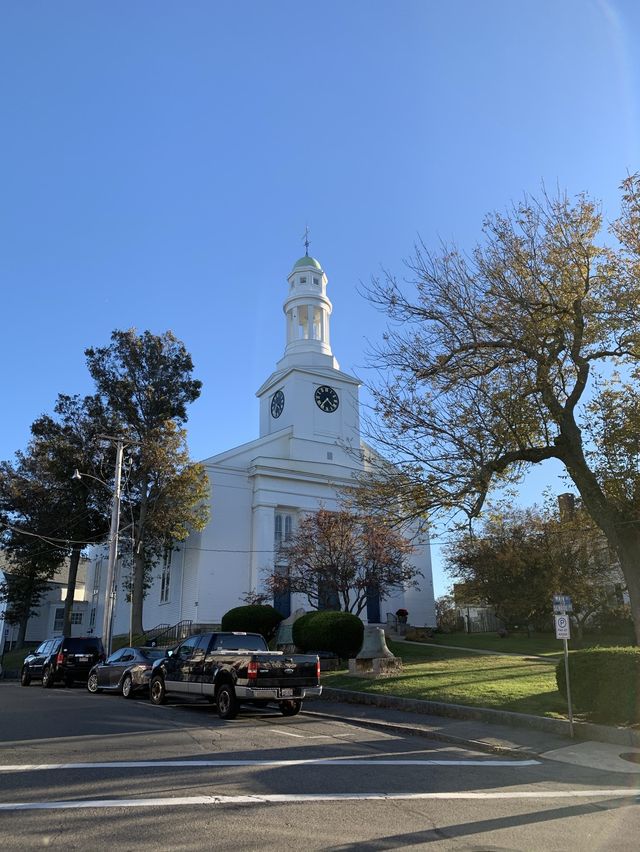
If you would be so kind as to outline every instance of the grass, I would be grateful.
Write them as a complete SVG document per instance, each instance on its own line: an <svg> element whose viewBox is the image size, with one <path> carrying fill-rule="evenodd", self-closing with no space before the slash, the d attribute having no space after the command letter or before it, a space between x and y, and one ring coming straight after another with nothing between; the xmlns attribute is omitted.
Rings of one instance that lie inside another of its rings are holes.
<svg viewBox="0 0 640 852"><path fill-rule="evenodd" d="M384 695L389 695L496 709L557 718L566 718L566 702L557 691L555 677L555 660L550 657L549 662L517 657L471 654L465 651L453 651L433 647L389 642L390 651L403 659L404 667L400 674L374 680L363 677L353 677L344 671L323 674L322 683L327 686Z"/></svg>
<svg viewBox="0 0 640 852"><path fill-rule="evenodd" d="M495 633L460 633L437 634L429 641L439 645L450 645L473 649L490 650L505 653L515 653L525 655L560 657L564 651L562 641L555 638L554 634L548 633L533 633L529 638L526 633L518 634L511 634L505 638L501 638ZM632 644L627 637L601 635L595 636L587 635L580 641L574 639L568 640L569 651L596 646L606 647Z"/></svg>

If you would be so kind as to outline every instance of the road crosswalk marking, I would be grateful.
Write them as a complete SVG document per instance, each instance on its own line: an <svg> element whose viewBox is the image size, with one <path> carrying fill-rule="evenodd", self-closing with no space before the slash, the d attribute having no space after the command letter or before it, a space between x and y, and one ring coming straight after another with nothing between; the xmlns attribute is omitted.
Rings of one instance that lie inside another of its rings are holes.
<svg viewBox="0 0 640 852"><path fill-rule="evenodd" d="M516 791L486 792L444 792L393 794L385 793L299 794L246 795L226 796L206 795L179 797L140 798L37 802L16 802L0 803L0 811L84 809L178 807L204 805L258 805L292 803L377 800L382 801L459 800L486 800L507 799L524 800L628 798L637 799L639 794L634 790L626 788L613 788L600 790Z"/></svg>

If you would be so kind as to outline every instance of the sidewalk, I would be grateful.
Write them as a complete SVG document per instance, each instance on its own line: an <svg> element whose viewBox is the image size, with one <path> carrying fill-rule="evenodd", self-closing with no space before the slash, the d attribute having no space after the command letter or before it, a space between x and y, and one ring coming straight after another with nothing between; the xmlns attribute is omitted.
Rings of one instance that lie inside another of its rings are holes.
<svg viewBox="0 0 640 852"><path fill-rule="evenodd" d="M324 687L322 698L305 700L304 715L336 719L360 726L402 735L414 735L461 748L521 759L548 759L610 771L638 774L638 763L623 759L621 755L635 754L640 761L640 739L635 732L602 726L585 726L596 737L571 739L567 732L556 731L488 722L478 718L471 718L476 708L460 708L468 711L468 717L443 716L425 712L417 712L392 706L393 699L385 698L384 703L370 700L379 697ZM541 717L524 717L545 722L555 722ZM580 733L587 733L583 724ZM447 705L455 709L459 705Z"/></svg>

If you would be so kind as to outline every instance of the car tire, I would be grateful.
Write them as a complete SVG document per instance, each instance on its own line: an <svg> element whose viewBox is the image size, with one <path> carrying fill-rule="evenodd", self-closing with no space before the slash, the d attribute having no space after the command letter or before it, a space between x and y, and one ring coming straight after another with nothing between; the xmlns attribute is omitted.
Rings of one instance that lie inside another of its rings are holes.
<svg viewBox="0 0 640 852"><path fill-rule="evenodd" d="M284 716L292 716L296 715L300 712L302 705L302 701L292 700L280 701L280 710Z"/></svg>
<svg viewBox="0 0 640 852"><path fill-rule="evenodd" d="M25 687L30 685L31 681L31 677L29 671L26 667L23 667L21 674L21 685Z"/></svg>
<svg viewBox="0 0 640 852"><path fill-rule="evenodd" d="M155 675L152 679L149 688L149 696L152 703L157 706L166 703L166 689L162 676Z"/></svg>
<svg viewBox="0 0 640 852"><path fill-rule="evenodd" d="M221 719L231 720L235 718L238 712L238 702L232 684L223 684L216 690L216 699L218 714Z"/></svg>
<svg viewBox="0 0 640 852"><path fill-rule="evenodd" d="M132 678L130 674L126 674L123 679L121 687L121 692L123 697L129 699L133 697L133 687Z"/></svg>
<svg viewBox="0 0 640 852"><path fill-rule="evenodd" d="M96 673L90 673L87 683L87 688L90 693L95 694L100 692L98 685L98 677Z"/></svg>
<svg viewBox="0 0 640 852"><path fill-rule="evenodd" d="M46 666L43 670L42 677L42 684L43 688L48 689L52 688L54 684L54 678L53 673L50 666Z"/></svg>

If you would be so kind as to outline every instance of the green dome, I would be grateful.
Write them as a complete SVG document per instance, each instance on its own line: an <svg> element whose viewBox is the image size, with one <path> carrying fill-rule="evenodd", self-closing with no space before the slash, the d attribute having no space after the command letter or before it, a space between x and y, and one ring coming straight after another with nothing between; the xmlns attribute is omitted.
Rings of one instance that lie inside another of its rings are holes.
<svg viewBox="0 0 640 852"><path fill-rule="evenodd" d="M319 261L312 257L309 256L305 256L296 261L293 267L293 271L294 270L304 267L308 267L310 266L320 271L322 269Z"/></svg>

